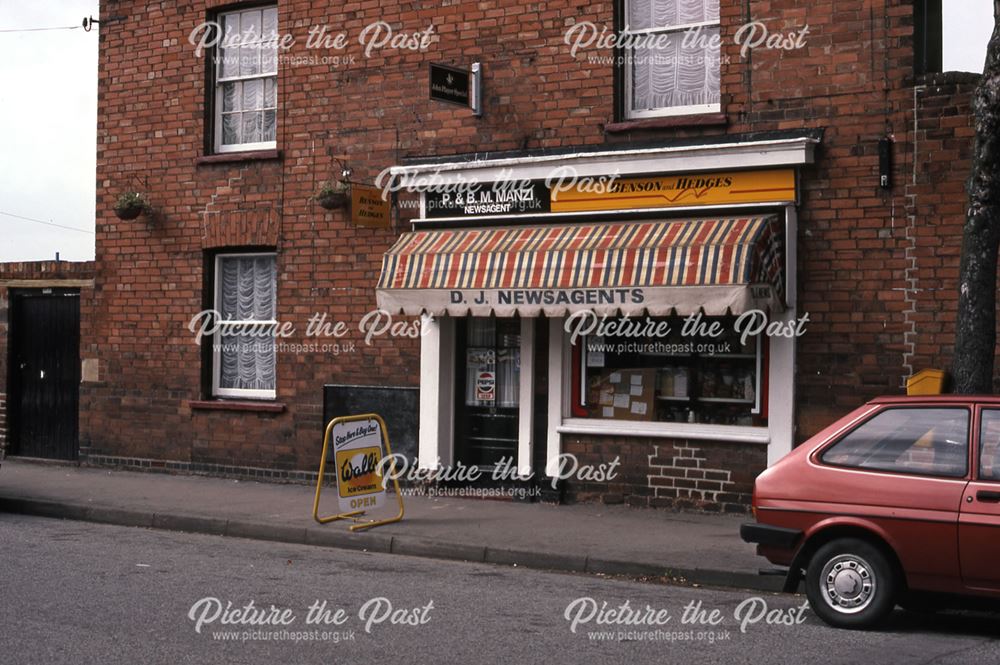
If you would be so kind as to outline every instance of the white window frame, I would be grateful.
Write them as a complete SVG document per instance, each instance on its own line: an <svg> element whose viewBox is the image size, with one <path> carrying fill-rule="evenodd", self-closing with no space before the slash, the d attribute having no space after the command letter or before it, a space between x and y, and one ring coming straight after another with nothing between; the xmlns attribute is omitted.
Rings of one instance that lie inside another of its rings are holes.
<svg viewBox="0 0 1000 665"><path fill-rule="evenodd" d="M223 116L223 83L251 80L263 80L274 77L275 83L275 131L277 135L278 81L277 71L273 74L258 74L254 75L222 77L221 72L222 60L221 45L215 49L215 66L213 70L214 101L213 118L213 144L215 153L229 153L277 149L277 140L268 141L223 145L222 140ZM215 21L219 30L223 30L226 16L238 15L250 11L260 11L271 8L277 9L277 4L259 6L245 7L220 13L216 16ZM276 68L280 62L276 58ZM262 111L271 110L265 107Z"/></svg>
<svg viewBox="0 0 1000 665"><path fill-rule="evenodd" d="M274 389L266 390L224 388L220 387L221 373L221 355L223 340L223 329L226 325L249 324L265 324L277 326L278 322L274 320L225 321L221 320L216 321L218 329L213 336L212 357L212 393L214 397L223 397L268 400L276 400L276 384ZM248 253L225 253L216 255L214 260L213 309L221 315L221 293L222 289L221 272L221 264L224 259L235 258L275 257L275 263L274 279L275 285L275 301L277 301L277 256L275 252L252 252ZM275 383L277 383L277 357L275 353Z"/></svg>
<svg viewBox="0 0 1000 665"><path fill-rule="evenodd" d="M655 109L642 109L638 110L633 108L632 60L634 51L630 49L624 49L622 64L624 78L623 105L626 119L630 120L714 113L721 113L721 103L670 107ZM625 25L622 31L624 35L632 36L637 35L682 33L690 29L699 27L706 28L717 27L721 28L721 20L682 24L673 26L635 30L628 29L628 22L632 0L623 0L623 18ZM720 59L720 89L721 87L721 57Z"/></svg>

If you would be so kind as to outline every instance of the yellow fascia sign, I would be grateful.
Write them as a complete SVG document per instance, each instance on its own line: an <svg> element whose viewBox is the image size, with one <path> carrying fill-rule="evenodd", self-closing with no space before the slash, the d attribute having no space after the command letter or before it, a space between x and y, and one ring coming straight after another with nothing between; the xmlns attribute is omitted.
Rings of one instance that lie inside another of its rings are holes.
<svg viewBox="0 0 1000 665"><path fill-rule="evenodd" d="M769 170L716 172L633 178L615 178L599 187L580 184L561 191L551 191L550 212L604 211L691 206L714 206L730 204L792 202L796 201L795 169L773 169Z"/></svg>

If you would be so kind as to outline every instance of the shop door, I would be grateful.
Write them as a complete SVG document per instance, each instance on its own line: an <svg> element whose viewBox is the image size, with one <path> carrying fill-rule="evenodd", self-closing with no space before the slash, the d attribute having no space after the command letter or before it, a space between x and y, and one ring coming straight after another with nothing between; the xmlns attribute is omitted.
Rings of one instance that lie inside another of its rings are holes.
<svg viewBox="0 0 1000 665"><path fill-rule="evenodd" d="M517 318L502 319L492 318L468 318L458 321L457 333L456 422L456 460L467 466L493 466L505 457L516 464L518 425L520 366L520 322Z"/></svg>
<svg viewBox="0 0 1000 665"><path fill-rule="evenodd" d="M10 355L10 415L12 454L32 457L69 460L76 459L78 450L78 419L80 368L79 352L80 336L80 301L78 293L42 289L13 293L11 298Z"/></svg>

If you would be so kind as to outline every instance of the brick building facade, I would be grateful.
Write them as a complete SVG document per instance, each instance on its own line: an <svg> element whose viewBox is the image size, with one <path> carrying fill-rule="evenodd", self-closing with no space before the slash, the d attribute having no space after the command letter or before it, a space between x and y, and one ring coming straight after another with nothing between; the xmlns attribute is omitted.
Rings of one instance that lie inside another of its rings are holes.
<svg viewBox="0 0 1000 665"><path fill-rule="evenodd" d="M544 3L462 1L448 5L277 1L277 31L295 38L276 68L276 109L261 121L274 127L273 143L241 151L220 150L210 49L199 56L189 38L201 23L243 6L204 0L170 3L101 1L97 182L97 236L93 294L83 292L81 358L91 369L80 389L80 457L91 461L231 472L265 468L288 474L315 468L323 419L322 386L327 383L421 387L421 464L455 455L453 385L426 375L456 367L426 348L456 331L437 330L423 340L383 336L366 343L355 324L374 308L384 254L420 217L419 192L399 192L388 229L356 226L345 210L325 211L312 200L321 183L350 168L352 181L371 183L389 167L490 169L504 159L523 170L564 154L587 166L601 154L654 154L631 176L713 172L712 155L729 168L794 169L797 193L789 203L792 311L809 314L808 330L787 353L788 391L777 392L773 353L758 368L757 394L767 389L772 423L759 415L732 440L715 430L610 431L565 425L568 396L546 398L555 376L539 370L533 384L548 415L519 434L519 463L541 472L554 453L569 452L594 465L619 455L623 472L611 482L569 482L569 498L736 510L747 504L754 476L784 450L872 396L899 392L913 371L950 364L961 224L972 137L970 103L975 75L919 73L917 45L921 20L912 2L855 0L821 5L795 0L721 2L718 21L721 40L718 109L645 117L622 102L623 70L615 68L612 48L570 48L566 31L581 20L612 28L623 24L624 3L578 0ZM239 252L274 253L278 320L295 323L288 345L314 343L304 332L310 316L324 312L351 325L337 353L278 351L273 399L220 399L214 390L212 356L188 328L193 315L212 306L216 257ZM483 64L483 116L428 99L428 64ZM743 48L736 38L751 20L787 36L804 35L795 49ZM134 188L146 194L154 211L129 222L112 212L117 195ZM366 52L359 39L373 23L412 39ZM348 35L344 48L306 48L312 26ZM891 141L891 183L880 187L879 143ZM760 161L791 141L801 153L797 161ZM546 349L522 346L519 363L545 366ZM719 206L682 214L693 218L737 213ZM557 329L523 324L539 345ZM655 160L680 150L700 155L697 162ZM787 413L788 425L775 430L778 412Z"/></svg>

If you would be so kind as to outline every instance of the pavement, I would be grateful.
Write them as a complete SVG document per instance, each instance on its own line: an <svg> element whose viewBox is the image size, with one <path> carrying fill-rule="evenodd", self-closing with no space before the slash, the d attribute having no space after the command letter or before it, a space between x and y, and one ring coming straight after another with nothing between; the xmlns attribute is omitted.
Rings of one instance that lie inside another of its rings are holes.
<svg viewBox="0 0 1000 665"><path fill-rule="evenodd" d="M406 496L404 521L352 534L343 521L320 525L312 519L313 486L146 472L137 472L33 462L8 458L0 468L0 511L93 522L442 559L461 560L566 572L664 578L674 583L778 591L784 578L758 575L769 564L738 537L739 524L748 518L739 516L671 512L663 510L593 504L559 505L467 498ZM321 514L336 513L334 489L324 489Z"/></svg>

